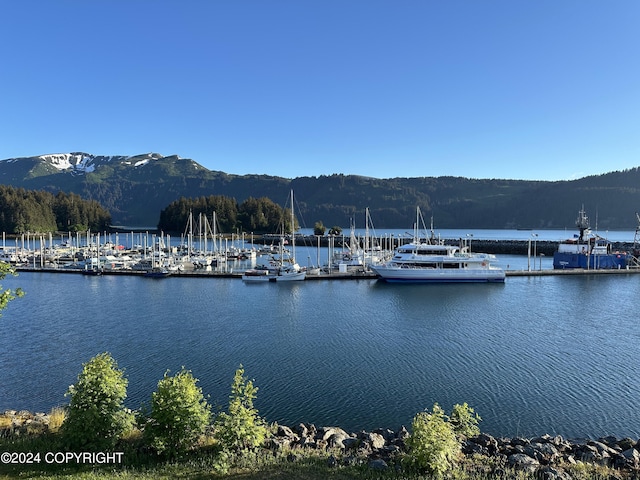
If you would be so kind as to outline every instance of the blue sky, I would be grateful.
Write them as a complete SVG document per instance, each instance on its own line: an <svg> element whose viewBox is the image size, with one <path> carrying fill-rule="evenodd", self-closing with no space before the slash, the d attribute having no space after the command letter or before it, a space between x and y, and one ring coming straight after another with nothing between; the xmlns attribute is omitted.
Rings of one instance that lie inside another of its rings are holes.
<svg viewBox="0 0 640 480"><path fill-rule="evenodd" d="M347 173L383 178L451 175L478 178L564 180L640 166L640 2L636 0L397 0L22 0L4 2L0 9L0 158L81 151L98 155L132 155L151 152L190 158L210 169L239 174L255 173L292 177Z"/></svg>

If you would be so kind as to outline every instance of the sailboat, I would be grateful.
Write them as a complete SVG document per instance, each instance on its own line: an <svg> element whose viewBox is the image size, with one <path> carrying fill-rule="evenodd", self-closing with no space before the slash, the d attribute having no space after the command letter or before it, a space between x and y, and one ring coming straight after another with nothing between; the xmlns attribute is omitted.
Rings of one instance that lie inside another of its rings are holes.
<svg viewBox="0 0 640 480"><path fill-rule="evenodd" d="M294 201L293 190L291 190L291 238L292 240L291 257L287 259L284 258L284 245L285 239L281 237L279 247L280 257L271 268L267 267L258 267L246 271L242 276L242 280L246 282L276 282L303 281L306 277L306 271L301 268L295 259Z"/></svg>

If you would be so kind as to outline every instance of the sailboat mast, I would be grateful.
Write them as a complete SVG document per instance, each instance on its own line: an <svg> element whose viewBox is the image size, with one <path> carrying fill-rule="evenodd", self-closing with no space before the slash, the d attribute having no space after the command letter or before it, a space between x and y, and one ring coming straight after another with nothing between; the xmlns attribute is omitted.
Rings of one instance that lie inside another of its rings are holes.
<svg viewBox="0 0 640 480"><path fill-rule="evenodd" d="M295 250L295 236L294 215L294 199L293 188L291 191L291 223L292 245L292 263L296 263Z"/></svg>

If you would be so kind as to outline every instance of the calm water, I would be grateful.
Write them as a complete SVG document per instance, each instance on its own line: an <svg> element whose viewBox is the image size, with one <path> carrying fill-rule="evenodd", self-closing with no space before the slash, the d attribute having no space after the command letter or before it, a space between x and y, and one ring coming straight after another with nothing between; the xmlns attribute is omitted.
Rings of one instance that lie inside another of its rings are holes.
<svg viewBox="0 0 640 480"><path fill-rule="evenodd" d="M534 435L546 433L570 436L640 436L640 335L636 318L640 307L640 276L511 278L503 285L390 285L371 280L248 285L236 279L105 277L23 272L17 277L3 280L3 288L22 286L28 295L11 303L0 319L3 328L0 337L0 409L28 409L42 411L66 402L64 392L75 380L83 362L102 351L110 351L129 377L129 407L136 408L146 401L167 368L174 372L184 366L191 369L213 404L226 405L234 370L242 363L259 388L256 406L267 420L292 425L302 422L341 426L349 431L408 425L415 413L437 402L448 411L454 403L469 402L482 417L482 430L495 435ZM527 258L508 261L526 265Z"/></svg>

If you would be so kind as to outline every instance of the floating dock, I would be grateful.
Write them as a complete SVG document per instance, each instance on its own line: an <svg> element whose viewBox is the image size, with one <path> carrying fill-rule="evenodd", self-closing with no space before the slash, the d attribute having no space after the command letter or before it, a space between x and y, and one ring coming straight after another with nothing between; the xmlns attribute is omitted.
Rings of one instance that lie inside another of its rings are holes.
<svg viewBox="0 0 640 480"><path fill-rule="evenodd" d="M621 275L640 274L640 268L627 268L625 269L574 269L558 270L554 269L532 270L506 270L504 274L508 277L566 276L585 275ZM305 281L330 280L370 280L379 278L374 272L357 270L352 272L342 273L333 273L307 274ZM196 270L173 273L168 277L181 278L232 278L241 279L243 272L220 272ZM28 267L22 266L15 269L19 272L30 272L72 274L85 274L84 270L40 267ZM132 276L145 277L145 271L125 270L116 270L112 271L103 271L102 276Z"/></svg>

